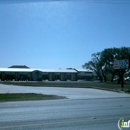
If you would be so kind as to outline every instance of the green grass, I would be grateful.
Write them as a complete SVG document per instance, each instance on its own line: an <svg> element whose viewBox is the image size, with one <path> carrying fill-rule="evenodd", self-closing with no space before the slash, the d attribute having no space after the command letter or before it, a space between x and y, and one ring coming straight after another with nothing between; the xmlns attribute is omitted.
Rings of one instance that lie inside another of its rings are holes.
<svg viewBox="0 0 130 130"><path fill-rule="evenodd" d="M55 81L47 82L30 82L32 81L26 82L27 81L23 82L9 82L5 81L7 82L0 82L2 84L14 85L25 86L40 87L66 87L70 88L70 87L74 88L72 87L77 88L83 88L98 87L104 89L112 89L117 90L121 89L121 84L117 84L116 82L111 83L113 82L105 82L107 83L101 82L103 83L99 82L91 82L91 81L89 82L85 81L81 82L71 81L67 81L59 82ZM125 89L129 89L130 91L130 82L126 82L124 85L124 87Z"/></svg>
<svg viewBox="0 0 130 130"><path fill-rule="evenodd" d="M64 99L65 97L54 95L45 95L41 94L29 93L8 93L4 94L0 94L0 102L11 101L22 101L37 100L49 100L60 99Z"/></svg>
<svg viewBox="0 0 130 130"><path fill-rule="evenodd" d="M115 89L119 89L121 88L121 84L117 84L116 82L111 83L113 82L105 82L107 83L101 82L103 83L99 82L87 82L83 81L83 82L70 81L64 82L66 81L60 82L50 81L52 82L0 82L2 84L13 85L26 86L30 86L34 87L38 86L43 87L71 87L84 88L93 87L91 86L105 88ZM128 82L124 84L124 86L126 89L130 89L130 82Z"/></svg>

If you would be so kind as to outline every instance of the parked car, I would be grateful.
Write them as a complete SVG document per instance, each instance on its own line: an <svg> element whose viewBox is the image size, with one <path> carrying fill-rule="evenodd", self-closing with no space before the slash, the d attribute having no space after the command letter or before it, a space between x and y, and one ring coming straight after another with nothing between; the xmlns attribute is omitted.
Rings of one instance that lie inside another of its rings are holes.
<svg viewBox="0 0 130 130"><path fill-rule="evenodd" d="M116 77L112 80L115 81L116 81L120 78Z"/></svg>
<svg viewBox="0 0 130 130"><path fill-rule="evenodd" d="M130 81L130 77L127 77L123 79L126 81Z"/></svg>

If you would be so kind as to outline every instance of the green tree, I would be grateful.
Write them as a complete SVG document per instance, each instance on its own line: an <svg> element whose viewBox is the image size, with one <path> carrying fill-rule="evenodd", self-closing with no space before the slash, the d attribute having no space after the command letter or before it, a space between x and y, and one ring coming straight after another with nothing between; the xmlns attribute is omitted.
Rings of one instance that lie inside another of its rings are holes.
<svg viewBox="0 0 130 130"><path fill-rule="evenodd" d="M119 54L119 50L121 49L118 48L107 48L109 49L104 49L101 53L101 60L103 65L104 63L104 69L106 73L107 74L111 74L112 75L111 78L111 82L113 82L113 79L116 74L118 71L119 70L114 70L113 68L114 62L117 58Z"/></svg>
<svg viewBox="0 0 130 130"><path fill-rule="evenodd" d="M99 78L102 83L103 79L102 72L102 67L100 59L101 54L99 51L98 53L94 53L93 52L91 61L88 62L83 65L82 67L86 69L90 69L90 70L94 71Z"/></svg>
<svg viewBox="0 0 130 130"><path fill-rule="evenodd" d="M122 71L120 70L115 70L113 67L115 59L116 60L129 59L130 57L130 47L123 47L119 48L109 48L105 49L101 52L96 53L92 54L92 57L90 61L86 63L81 67L88 69L89 69L95 72L99 78L102 83L103 80L103 78L106 83L107 79L108 78L106 78L108 74L110 75L111 73L111 82L113 82L113 77L114 79L115 75L118 75L119 78L118 83L122 82L121 81L122 75ZM129 70L130 69L124 69L123 72L123 74Z"/></svg>

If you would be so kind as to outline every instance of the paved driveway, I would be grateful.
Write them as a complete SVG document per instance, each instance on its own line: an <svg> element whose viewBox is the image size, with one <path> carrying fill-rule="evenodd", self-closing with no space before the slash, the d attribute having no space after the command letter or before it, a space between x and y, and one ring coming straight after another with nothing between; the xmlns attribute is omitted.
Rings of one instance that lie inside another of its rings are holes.
<svg viewBox="0 0 130 130"><path fill-rule="evenodd" d="M23 86L18 86L8 85L4 85L0 84L0 93L33 93L50 94L62 96L65 96L70 99L82 99L99 98L106 98L123 97L130 97L130 94L116 92L110 91L101 90L97 89L87 88L66 88L60 87L62 88L58 87L39 87Z"/></svg>

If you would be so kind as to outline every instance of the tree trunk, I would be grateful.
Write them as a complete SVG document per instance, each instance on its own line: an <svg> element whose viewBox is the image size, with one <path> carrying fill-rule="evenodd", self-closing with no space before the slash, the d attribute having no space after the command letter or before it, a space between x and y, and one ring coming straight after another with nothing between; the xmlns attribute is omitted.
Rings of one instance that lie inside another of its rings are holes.
<svg viewBox="0 0 130 130"><path fill-rule="evenodd" d="M104 78L104 82L108 81L107 80L105 75Z"/></svg>
<svg viewBox="0 0 130 130"><path fill-rule="evenodd" d="M121 82L121 78L120 76L117 83L120 84Z"/></svg>
<svg viewBox="0 0 130 130"><path fill-rule="evenodd" d="M104 79L104 83L105 82L107 81L106 76L106 75L102 69L101 68L101 72Z"/></svg>
<svg viewBox="0 0 130 130"><path fill-rule="evenodd" d="M111 82L113 82L113 77L114 79L115 74L112 74Z"/></svg>
<svg viewBox="0 0 130 130"><path fill-rule="evenodd" d="M103 79L101 75L100 77L100 81L103 82Z"/></svg>

